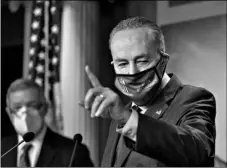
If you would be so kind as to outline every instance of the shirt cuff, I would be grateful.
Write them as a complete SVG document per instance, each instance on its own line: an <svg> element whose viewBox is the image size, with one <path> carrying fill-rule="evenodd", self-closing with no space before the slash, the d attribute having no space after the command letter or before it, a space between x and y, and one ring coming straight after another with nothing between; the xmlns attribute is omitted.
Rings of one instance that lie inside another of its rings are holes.
<svg viewBox="0 0 227 168"><path fill-rule="evenodd" d="M118 125L116 129L116 132L120 133L125 136L136 142L136 136L138 125L138 117L139 117L137 112L133 109L132 108L132 112L129 119L125 125Z"/></svg>

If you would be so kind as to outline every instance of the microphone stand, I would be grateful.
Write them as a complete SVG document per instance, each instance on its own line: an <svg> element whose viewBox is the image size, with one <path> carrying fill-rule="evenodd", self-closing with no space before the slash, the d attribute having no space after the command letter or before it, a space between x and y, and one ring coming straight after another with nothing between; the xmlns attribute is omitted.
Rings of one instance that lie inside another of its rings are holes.
<svg viewBox="0 0 227 168"><path fill-rule="evenodd" d="M22 141L9 150L2 155L1 158L2 158L6 155L11 151L21 144L21 143L25 142L23 139Z"/></svg>

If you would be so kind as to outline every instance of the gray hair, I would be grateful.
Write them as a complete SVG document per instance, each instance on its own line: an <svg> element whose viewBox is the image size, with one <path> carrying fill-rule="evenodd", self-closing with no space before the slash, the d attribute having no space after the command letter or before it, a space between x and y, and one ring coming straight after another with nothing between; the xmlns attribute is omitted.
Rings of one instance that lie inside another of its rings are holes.
<svg viewBox="0 0 227 168"><path fill-rule="evenodd" d="M160 28L155 22L151 21L148 19L144 17L136 16L138 17L134 17L123 20L118 23L114 28L110 34L109 43L109 47L111 44L111 42L114 35L118 32L124 30L138 28L147 27L151 29L154 35L154 38L159 46L160 51L166 52L165 51L165 46L164 37L162 32Z"/></svg>
<svg viewBox="0 0 227 168"><path fill-rule="evenodd" d="M9 100L9 95L14 92L19 91L25 90L28 89L35 89L44 96L44 100L45 98L43 88L36 83L32 80L24 78L19 78L21 79L18 79L12 82L9 87L7 91L6 98L6 102L8 106Z"/></svg>

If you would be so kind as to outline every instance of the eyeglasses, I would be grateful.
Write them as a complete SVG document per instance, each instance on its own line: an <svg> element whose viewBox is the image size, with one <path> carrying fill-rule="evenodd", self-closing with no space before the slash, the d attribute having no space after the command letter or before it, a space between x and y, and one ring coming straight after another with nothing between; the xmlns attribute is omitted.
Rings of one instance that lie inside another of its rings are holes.
<svg viewBox="0 0 227 168"><path fill-rule="evenodd" d="M33 103L21 104L16 105L12 107L8 107L11 114L18 115L18 114L21 108L22 109L24 107L26 107L28 112L31 112L35 110L39 110L43 107L44 103L39 103L35 102L35 104L33 101Z"/></svg>

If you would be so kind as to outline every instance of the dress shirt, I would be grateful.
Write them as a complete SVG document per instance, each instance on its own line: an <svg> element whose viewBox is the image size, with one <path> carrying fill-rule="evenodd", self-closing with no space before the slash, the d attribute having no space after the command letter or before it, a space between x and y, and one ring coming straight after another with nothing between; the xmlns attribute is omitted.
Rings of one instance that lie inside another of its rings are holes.
<svg viewBox="0 0 227 168"><path fill-rule="evenodd" d="M33 141L29 142L27 142L32 145L32 146L30 150L29 151L29 158L31 166L31 167L35 167L37 160L38 160L42 145L44 137L45 137L47 127L45 126L44 126L40 133L35 138ZM18 146L17 151L18 151L17 154L17 165L19 165L19 160L21 153L22 155L22 150L24 145L27 144L26 142L23 142L22 144ZM19 135L18 136L18 143L23 140L23 137Z"/></svg>

